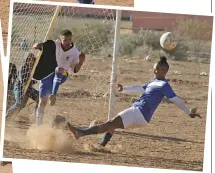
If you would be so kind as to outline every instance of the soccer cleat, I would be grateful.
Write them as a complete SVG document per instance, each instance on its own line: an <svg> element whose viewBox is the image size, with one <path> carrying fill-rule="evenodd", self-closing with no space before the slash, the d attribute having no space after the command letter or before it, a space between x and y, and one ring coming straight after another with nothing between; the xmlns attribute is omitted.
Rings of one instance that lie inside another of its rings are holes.
<svg viewBox="0 0 215 173"><path fill-rule="evenodd" d="M77 141L82 135L80 133L79 129L78 129L74 127L68 122L67 125L69 129L72 134L72 135Z"/></svg>
<svg viewBox="0 0 215 173"><path fill-rule="evenodd" d="M50 106L54 106L56 101L56 96L55 95L51 95L49 98L49 104Z"/></svg>

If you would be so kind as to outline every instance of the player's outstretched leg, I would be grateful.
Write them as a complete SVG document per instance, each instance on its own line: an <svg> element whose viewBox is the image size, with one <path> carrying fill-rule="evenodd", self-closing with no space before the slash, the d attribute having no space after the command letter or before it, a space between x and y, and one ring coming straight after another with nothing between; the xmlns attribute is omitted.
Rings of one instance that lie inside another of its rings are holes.
<svg viewBox="0 0 215 173"><path fill-rule="evenodd" d="M72 133L72 135L76 138L74 139L79 139L81 137L88 135L98 134L105 133L105 132L120 128L120 129L124 129L124 127L122 119L120 116L118 116L113 119L102 124L90 127L91 128L83 129L77 128L73 126L68 122L67 124L69 129Z"/></svg>
<svg viewBox="0 0 215 173"><path fill-rule="evenodd" d="M60 85L62 82L63 76L65 75L63 75L65 70L63 68L57 67L55 71L55 74L53 82L52 94L51 95L49 98L49 102L51 106L55 105L56 100L56 96Z"/></svg>
<svg viewBox="0 0 215 173"><path fill-rule="evenodd" d="M69 123L67 124L69 128L69 129L72 133L73 136L77 139L78 139L81 137L88 135L96 134L105 133L105 134L102 141L98 144L101 146L105 146L110 140L113 134L115 129L119 128L123 129L136 128L142 127L148 124L148 123L145 119L140 110L138 107L131 107L119 113L118 116L107 122L102 124L98 125L85 129L76 128Z"/></svg>

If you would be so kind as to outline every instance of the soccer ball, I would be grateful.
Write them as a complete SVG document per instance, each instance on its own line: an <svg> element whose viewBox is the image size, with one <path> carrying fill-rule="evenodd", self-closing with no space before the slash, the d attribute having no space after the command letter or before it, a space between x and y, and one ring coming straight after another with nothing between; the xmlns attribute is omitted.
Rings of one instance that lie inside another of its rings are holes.
<svg viewBox="0 0 215 173"><path fill-rule="evenodd" d="M175 49L177 45L177 41L175 35L171 32L167 32L163 34L160 38L160 44L162 48L166 50L171 51Z"/></svg>

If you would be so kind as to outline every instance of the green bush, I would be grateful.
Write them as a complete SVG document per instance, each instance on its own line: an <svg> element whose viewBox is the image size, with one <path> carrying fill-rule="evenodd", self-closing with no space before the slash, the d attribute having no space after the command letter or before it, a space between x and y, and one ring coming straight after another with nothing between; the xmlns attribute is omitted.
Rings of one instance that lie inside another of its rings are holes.
<svg viewBox="0 0 215 173"><path fill-rule="evenodd" d="M149 31L151 30L144 31L142 30L138 32L139 33L128 35L123 35L121 36L120 47L119 52L121 56L130 55L128 56L133 56L144 57L150 54L153 57L157 57L161 55L161 54L165 54L166 56L173 57L178 60L182 59L186 59L186 53L189 49L188 47L183 40L179 40L176 49L172 51L163 50L161 46L160 45L160 39L161 35L165 32L153 31Z"/></svg>
<svg viewBox="0 0 215 173"><path fill-rule="evenodd" d="M187 21L183 20L177 20L177 28L175 28L174 32L178 41L177 48L171 51L162 49L160 45L160 37L165 31L139 30L139 32L130 34L121 34L119 44L119 56L126 56L145 57L149 55L153 58L159 57L161 55L165 55L168 57L174 58L176 60L186 60L189 56L188 52L202 53L210 53L211 47L211 41L197 40L198 36L203 34L202 31L206 32L206 29L209 29L209 31L205 34L210 34L210 30L211 29L209 25L198 23L197 21L193 22L190 20ZM52 39L58 38L61 30L65 28L70 29L73 33L73 39L78 49L86 53L100 56L103 55L107 56L113 52L114 26L113 22L108 23L104 23L104 21L96 19L88 20L90 19L86 19L73 18L73 20L67 21L63 20L57 22L59 23L55 26ZM192 23L195 27L192 27ZM194 41L193 38L197 38Z"/></svg>
<svg viewBox="0 0 215 173"><path fill-rule="evenodd" d="M174 31L177 35L179 35L187 41L187 47L189 47L189 51L191 52L200 53L210 53L211 49L212 30L212 25L210 24L206 21L204 21L196 19L190 19L181 17L177 19L175 24Z"/></svg>

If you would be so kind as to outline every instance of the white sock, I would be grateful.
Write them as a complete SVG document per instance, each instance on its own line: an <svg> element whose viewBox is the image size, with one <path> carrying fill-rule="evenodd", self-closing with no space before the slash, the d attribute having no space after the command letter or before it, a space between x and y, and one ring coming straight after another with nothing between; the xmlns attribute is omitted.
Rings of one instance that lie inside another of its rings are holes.
<svg viewBox="0 0 215 173"><path fill-rule="evenodd" d="M41 112L41 108L38 107L36 113L36 125L37 127L42 124L44 115L44 111L42 110Z"/></svg>

